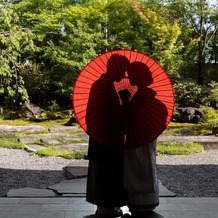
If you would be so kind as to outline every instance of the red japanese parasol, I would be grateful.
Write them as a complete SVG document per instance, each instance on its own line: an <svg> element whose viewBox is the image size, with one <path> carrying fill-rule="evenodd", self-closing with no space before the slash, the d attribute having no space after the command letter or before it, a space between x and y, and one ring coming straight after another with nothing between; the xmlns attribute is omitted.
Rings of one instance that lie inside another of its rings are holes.
<svg viewBox="0 0 218 218"><path fill-rule="evenodd" d="M73 106L75 115L78 122L85 132L100 144L113 147L134 148L144 146L155 139L165 130L171 119L174 109L174 92L169 78L163 68L151 58L146 55L139 52L126 50L115 50L103 54L97 57L87 64L80 73L76 81L73 92Z"/></svg>

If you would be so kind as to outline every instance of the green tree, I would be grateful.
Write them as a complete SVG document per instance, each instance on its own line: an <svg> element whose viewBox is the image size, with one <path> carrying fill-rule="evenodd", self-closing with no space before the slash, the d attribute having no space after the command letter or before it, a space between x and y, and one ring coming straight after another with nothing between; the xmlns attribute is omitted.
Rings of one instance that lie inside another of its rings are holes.
<svg viewBox="0 0 218 218"><path fill-rule="evenodd" d="M38 81L44 81L39 93L43 93L43 97L50 101L55 99L59 102L63 103L65 102L69 103L72 90L73 83L81 68L100 52L102 42L104 44L101 22L103 16L99 7L95 8L97 3L93 6L85 1L82 4L74 1L55 0L47 0L43 1L39 0L34 1L24 0L18 4L19 11L19 15L22 25L30 29L35 34L34 43L38 49L32 56L31 60L39 71L38 76L33 70L32 74L25 71L23 76L29 81L29 87L33 87L29 91L33 97L39 88ZM35 79L35 83L33 83L33 78ZM44 99L41 103L45 101Z"/></svg>
<svg viewBox="0 0 218 218"><path fill-rule="evenodd" d="M172 22L163 14L159 13L159 10L152 8L150 4L145 1L136 0L109 0L107 6L106 11L108 18L107 26L108 30L107 32L108 46L108 50L120 48L124 48L136 50L143 52L149 55L158 61L167 71L171 75L177 72L178 63L177 65L174 64L175 60L179 62L180 57L178 55L183 46L181 42L178 41L181 31L179 26L177 22Z"/></svg>
<svg viewBox="0 0 218 218"><path fill-rule="evenodd" d="M196 58L196 47L200 38L196 36L188 21L178 9L185 9L184 4L179 4L179 1L149 0L109 0L105 1L93 0L34 0L0 1L2 15L0 25L1 60L0 82L1 92L0 97L5 99L9 95L15 101L23 102L28 100L28 95L33 103L39 103L44 104L56 100L58 104L70 103L73 83L79 72L91 59L104 52L115 49L130 49L139 51L148 54L162 65L172 78L179 78L179 70L187 61L194 66ZM182 0L183 3L189 0Z"/></svg>
<svg viewBox="0 0 218 218"><path fill-rule="evenodd" d="M185 42L185 50L184 55L185 60L189 63L191 59L192 66L197 64L197 72L196 79L198 84L204 84L205 76L205 63L210 60L208 55L210 51L208 45L213 41L217 31L218 25L218 5L210 5L210 1L206 0L170 0L166 2L168 2L172 18L178 20L183 31L182 32L183 41Z"/></svg>
<svg viewBox="0 0 218 218"><path fill-rule="evenodd" d="M25 87L23 78L20 74L20 69L25 65L26 59L23 58L34 49L33 40L32 42L33 35L30 30L19 25L19 17L16 11L16 5L14 5L5 1L0 1L0 15L1 13L0 22L0 97L1 101L5 103L10 105L14 105L18 103L23 103L28 101L28 96L27 91Z"/></svg>

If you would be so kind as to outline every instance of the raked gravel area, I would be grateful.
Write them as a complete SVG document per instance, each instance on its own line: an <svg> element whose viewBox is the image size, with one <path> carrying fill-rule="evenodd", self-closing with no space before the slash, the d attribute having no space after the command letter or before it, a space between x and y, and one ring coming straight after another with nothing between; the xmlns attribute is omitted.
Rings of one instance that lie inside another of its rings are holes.
<svg viewBox="0 0 218 218"><path fill-rule="evenodd" d="M205 150L201 153L189 155L165 155L157 157L158 168L159 178L162 182L170 191L175 192L177 197L218 197L218 150Z"/></svg>
<svg viewBox="0 0 218 218"><path fill-rule="evenodd" d="M176 196L191 197L218 197L218 150L206 150L199 154L174 156L162 155L164 156L157 156L159 178L164 186L165 186L170 190L176 193ZM0 196L4 196L10 189L26 187L39 188L46 188L51 185L58 183L65 179L62 169L73 161L60 158L32 156L27 152L23 150L15 150L0 148Z"/></svg>
<svg viewBox="0 0 218 218"><path fill-rule="evenodd" d="M35 155L33 156L27 152L23 150L14 150L10 149L0 148L0 196L4 196L10 189L30 187L35 188L47 188L48 186L56 184L65 179L62 168L66 166L72 161L63 158L45 157L40 157Z"/></svg>

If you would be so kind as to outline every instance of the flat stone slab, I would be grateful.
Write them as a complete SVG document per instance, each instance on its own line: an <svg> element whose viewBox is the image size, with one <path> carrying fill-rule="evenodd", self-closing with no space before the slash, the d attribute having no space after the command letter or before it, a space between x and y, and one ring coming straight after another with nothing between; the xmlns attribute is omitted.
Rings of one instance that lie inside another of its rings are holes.
<svg viewBox="0 0 218 218"><path fill-rule="evenodd" d="M50 189L55 190L55 191L63 196L78 196L79 193L81 197L86 195L86 184L87 178L80 178L82 179L78 179L66 180L61 182L55 185L51 186L49 186ZM174 197L176 196L174 192L169 191L166 187L165 188L159 180L159 196L162 197Z"/></svg>
<svg viewBox="0 0 218 218"><path fill-rule="evenodd" d="M58 193L61 194L86 194L86 178L81 178L79 179L65 180L59 183L48 187L49 189L54 190Z"/></svg>
<svg viewBox="0 0 218 218"><path fill-rule="evenodd" d="M6 125L0 125L0 132L35 132L42 131L46 130L45 127L36 125L25 125L21 126L23 125L18 126Z"/></svg>
<svg viewBox="0 0 218 218"><path fill-rule="evenodd" d="M60 133L40 133L38 134L29 134L28 137L39 138L59 138L65 136L72 136L70 134Z"/></svg>
<svg viewBox="0 0 218 218"><path fill-rule="evenodd" d="M165 186L164 187L162 183L159 179L159 196L162 197L175 197L176 195L176 194L167 189Z"/></svg>
<svg viewBox="0 0 218 218"><path fill-rule="evenodd" d="M162 135L158 137L158 141L165 142L175 141L178 142L182 143L191 142L195 142L203 145L205 149L218 149L218 137L216 136L166 136Z"/></svg>
<svg viewBox="0 0 218 218"><path fill-rule="evenodd" d="M89 135L86 133L81 131L81 132L76 133L78 136L82 138L87 142L89 141Z"/></svg>
<svg viewBox="0 0 218 218"><path fill-rule="evenodd" d="M60 133L38 133L40 134L36 133L38 134L27 134L29 135L23 138L32 138L34 141L44 139L62 139L62 137L71 137L71 135L70 134Z"/></svg>
<svg viewBox="0 0 218 218"><path fill-rule="evenodd" d="M88 167L89 163L89 161L87 160L73 160L64 168L69 168L77 166L75 167Z"/></svg>
<svg viewBox="0 0 218 218"><path fill-rule="evenodd" d="M78 126L77 125L75 126L54 126L49 128L49 131L52 132L60 132L69 131L76 132L74 131L78 130Z"/></svg>
<svg viewBox="0 0 218 218"><path fill-rule="evenodd" d="M32 188L26 187L28 188L12 189L7 193L7 197L56 197L55 193L51 190L47 189L38 189Z"/></svg>
<svg viewBox="0 0 218 218"><path fill-rule="evenodd" d="M44 143L49 144L47 145L55 144L53 145L60 144L60 142L56 139L47 138L43 138L40 140Z"/></svg>
<svg viewBox="0 0 218 218"><path fill-rule="evenodd" d="M68 144L54 147L58 150L63 150L78 151L85 150L85 152L88 148L88 147L87 143L71 143L73 144Z"/></svg>
<svg viewBox="0 0 218 218"><path fill-rule="evenodd" d="M59 139L65 142L77 142L82 141L80 139L75 137L66 135L66 136L59 137Z"/></svg>
<svg viewBox="0 0 218 218"><path fill-rule="evenodd" d="M29 144L25 145L24 151L25 150L28 152L34 152L38 150L45 149L45 147L40 145L34 144Z"/></svg>
<svg viewBox="0 0 218 218"><path fill-rule="evenodd" d="M21 143L28 144L36 142L34 141L36 140L32 137L22 137L24 138L19 138L19 140Z"/></svg>
<svg viewBox="0 0 218 218"><path fill-rule="evenodd" d="M87 177L88 173L88 161L86 160L75 160L73 161L65 167L63 169L65 174L68 179L72 179L84 177Z"/></svg>
<svg viewBox="0 0 218 218"><path fill-rule="evenodd" d="M40 134L28 134L28 136L27 136L19 139L24 143L30 143L28 142L32 143L36 141L37 140L46 139L44 140L49 139L56 139L56 140L58 139L62 141L69 142L73 141L74 142L79 142L80 140L79 138L69 135L71 134L61 133L42 133Z"/></svg>

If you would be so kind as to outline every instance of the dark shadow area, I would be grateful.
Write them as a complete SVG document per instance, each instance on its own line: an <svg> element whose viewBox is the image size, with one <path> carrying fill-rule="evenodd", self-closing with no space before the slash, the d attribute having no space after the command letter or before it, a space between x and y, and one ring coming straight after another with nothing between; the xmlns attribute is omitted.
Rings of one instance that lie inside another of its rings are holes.
<svg viewBox="0 0 218 218"><path fill-rule="evenodd" d="M141 218L164 218L163 216L155 212L149 212L144 215L140 216L140 217ZM93 215L89 215L82 218L105 218L109 217L107 218L111 217L112 218L112 216L95 214L91 214ZM123 215L121 218L132 218L130 217L135 218L139 218L139 217L135 216L132 216L128 214Z"/></svg>
<svg viewBox="0 0 218 218"><path fill-rule="evenodd" d="M157 165L159 178L163 185L176 194L177 197L218 197L218 165L209 165Z"/></svg>
<svg viewBox="0 0 218 218"><path fill-rule="evenodd" d="M218 197L218 165L158 165L158 175L163 185L176 194L177 197ZM0 196L5 196L10 189L25 188L25 187L38 188L42 189L47 187L58 183L66 179L63 171L41 170L28 170L10 169L0 168Z"/></svg>
<svg viewBox="0 0 218 218"><path fill-rule="evenodd" d="M6 196L7 192L11 189L25 188L28 187L32 188L45 189L49 186L56 184L66 179L65 175L64 175L63 171L42 170L27 170L29 169L24 170L14 169L10 169L0 168L0 196Z"/></svg>

